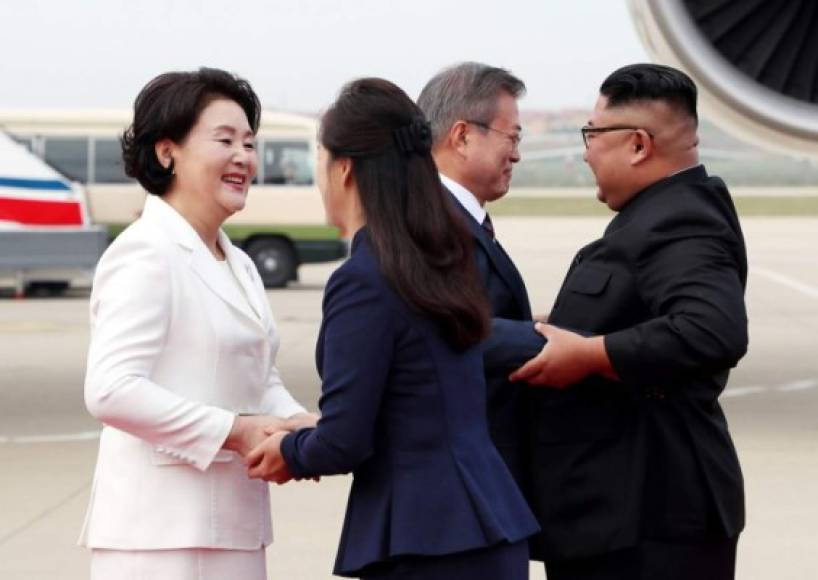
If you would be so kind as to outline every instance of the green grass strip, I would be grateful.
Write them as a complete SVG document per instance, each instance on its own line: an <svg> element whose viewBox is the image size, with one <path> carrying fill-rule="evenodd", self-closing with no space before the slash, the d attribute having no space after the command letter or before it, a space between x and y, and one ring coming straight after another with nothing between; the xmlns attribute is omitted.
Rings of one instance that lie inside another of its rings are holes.
<svg viewBox="0 0 818 580"><path fill-rule="evenodd" d="M226 225L222 227L232 240L242 240L252 235L269 234L283 235L293 240L311 240L316 241L335 240L339 239L339 233L337 229L331 226L291 225L269 225L255 225L251 226L239 225Z"/></svg>
<svg viewBox="0 0 818 580"><path fill-rule="evenodd" d="M591 195L587 198L571 197L520 197L508 196L490 205L491 215L502 216L534 216L557 217L586 216L611 216L610 210ZM748 197L733 198L740 216L803 217L818 217L818 196L790 197Z"/></svg>

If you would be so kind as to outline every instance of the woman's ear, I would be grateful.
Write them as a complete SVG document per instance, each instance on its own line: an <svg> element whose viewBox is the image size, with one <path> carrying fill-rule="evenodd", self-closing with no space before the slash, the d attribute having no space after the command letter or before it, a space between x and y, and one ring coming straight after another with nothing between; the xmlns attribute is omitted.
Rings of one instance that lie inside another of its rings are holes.
<svg viewBox="0 0 818 580"><path fill-rule="evenodd" d="M336 160L339 165L339 169L343 186L347 188L353 185L355 181L354 176L352 159L349 157L343 157Z"/></svg>
<svg viewBox="0 0 818 580"><path fill-rule="evenodd" d="M158 162L166 169L171 169L173 164L173 154L174 144L172 140L166 138L156 142L155 147L155 152Z"/></svg>

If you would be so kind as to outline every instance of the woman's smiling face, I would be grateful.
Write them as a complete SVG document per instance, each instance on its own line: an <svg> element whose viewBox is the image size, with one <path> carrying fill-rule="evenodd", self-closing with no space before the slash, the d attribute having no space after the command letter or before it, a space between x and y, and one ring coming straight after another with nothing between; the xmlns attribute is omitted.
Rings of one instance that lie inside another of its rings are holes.
<svg viewBox="0 0 818 580"><path fill-rule="evenodd" d="M258 163L254 134L243 109L234 101L223 98L215 98L202 110L195 124L181 143L172 145L171 154L174 165L175 178L170 191L183 194L187 199L197 204L203 204L210 210L227 217L244 208L249 187L256 174Z"/></svg>

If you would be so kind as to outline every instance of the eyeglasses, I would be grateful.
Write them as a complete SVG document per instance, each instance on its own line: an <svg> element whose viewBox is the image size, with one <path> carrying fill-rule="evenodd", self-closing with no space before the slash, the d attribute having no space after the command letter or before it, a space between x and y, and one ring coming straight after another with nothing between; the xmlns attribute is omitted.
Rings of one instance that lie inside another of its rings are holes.
<svg viewBox="0 0 818 580"><path fill-rule="evenodd" d="M581 128L581 133L584 145L586 149L589 147L588 136L590 134L602 133L616 131L628 130L633 131L637 131L641 130L646 132L649 137L653 139L653 134L643 128L623 125L614 125L606 127L596 127L587 125L582 127Z"/></svg>
<svg viewBox="0 0 818 580"><path fill-rule="evenodd" d="M464 122L475 125L484 129L490 131L497 133L503 136L510 141L513 149L517 149L522 141L522 136L519 134L514 134L510 133L500 130L496 129L485 123L478 121L471 120L467 120Z"/></svg>

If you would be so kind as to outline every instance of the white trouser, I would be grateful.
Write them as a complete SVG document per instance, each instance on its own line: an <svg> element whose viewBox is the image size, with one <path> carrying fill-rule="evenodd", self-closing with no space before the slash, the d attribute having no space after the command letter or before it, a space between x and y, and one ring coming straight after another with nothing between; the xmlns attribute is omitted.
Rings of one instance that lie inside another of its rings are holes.
<svg viewBox="0 0 818 580"><path fill-rule="evenodd" d="M208 549L144 550L116 550L92 549L90 580L267 580L264 548L252 551Z"/></svg>

